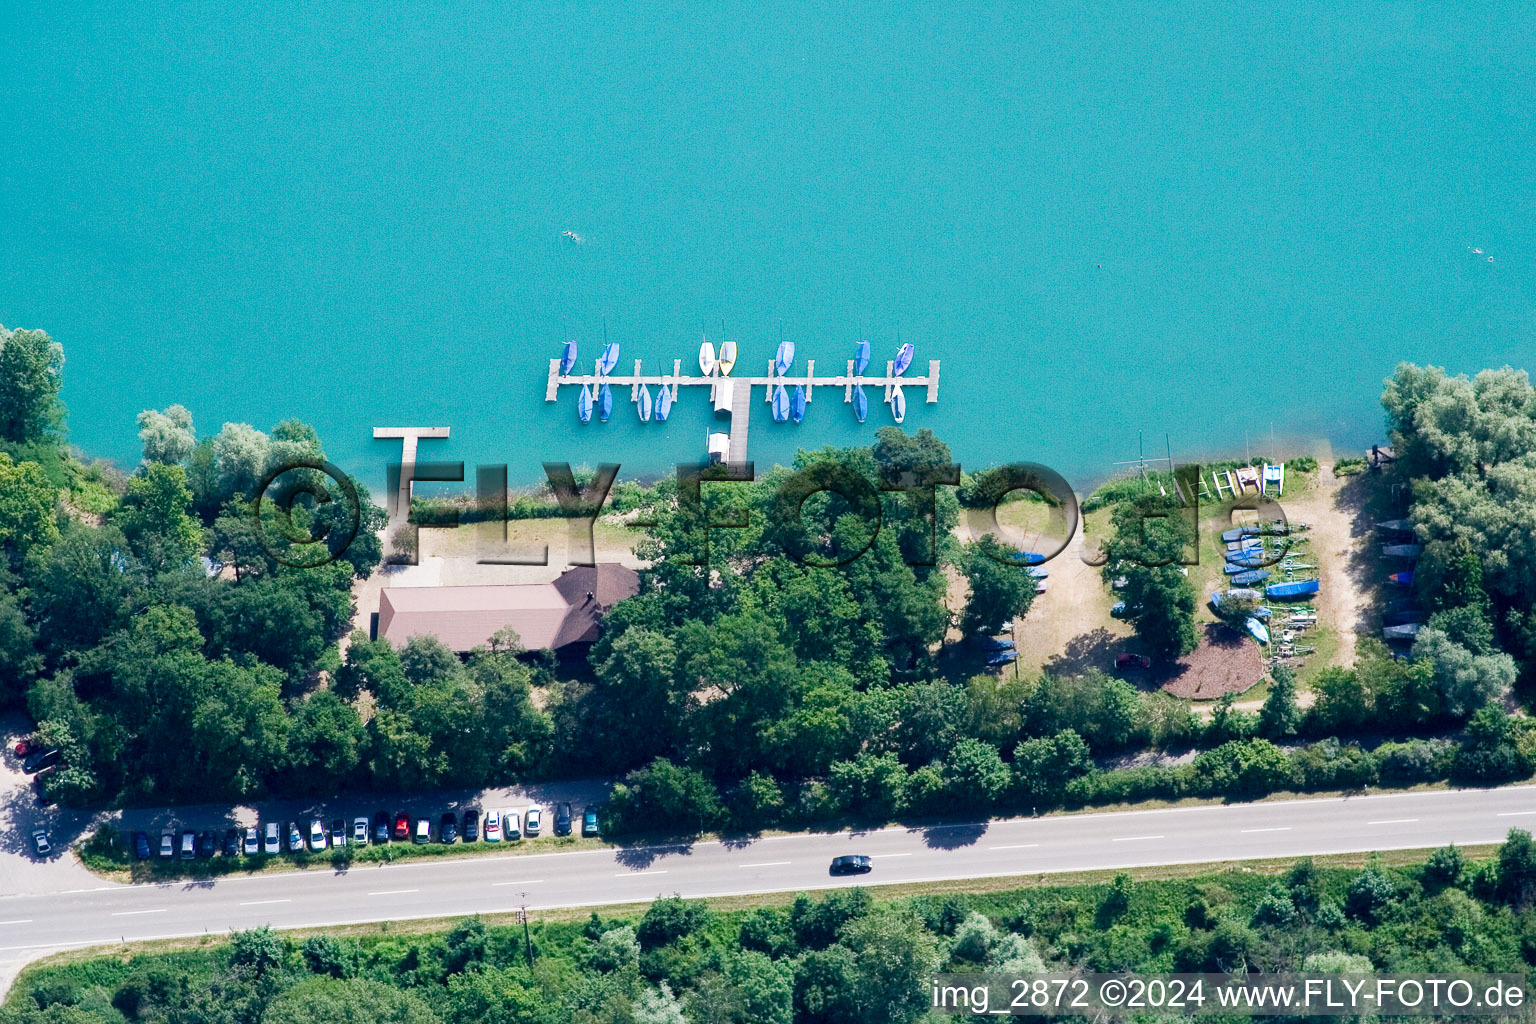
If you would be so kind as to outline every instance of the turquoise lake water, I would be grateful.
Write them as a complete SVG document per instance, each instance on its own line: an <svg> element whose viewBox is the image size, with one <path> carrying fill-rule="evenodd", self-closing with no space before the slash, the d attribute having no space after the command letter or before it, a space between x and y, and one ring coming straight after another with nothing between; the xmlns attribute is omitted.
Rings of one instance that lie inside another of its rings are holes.
<svg viewBox="0 0 1536 1024"><path fill-rule="evenodd" d="M448 424L454 438L422 450L472 462L509 462L514 480L536 477L540 460L620 461L627 476L703 454L705 395L687 395L667 425L641 425L625 402L608 425L578 425L573 391L544 404L546 364L568 333L595 357L603 328L624 347L620 367L694 365L701 324L738 342L744 370L763 366L783 331L824 373L840 367L861 334L887 359L900 338L943 364L940 404L911 403L905 426L934 428L967 466L1031 458L1085 481L1136 455L1138 430L1158 455L1169 433L1176 457L1322 437L1353 449L1380 437L1379 384L1400 358L1466 369L1524 361L1535 333L1536 24L1526 4L1454 5L1106 5L1063 13L1048 5L909 5L908 11L712 4L653 13L495 4L149 5L116 14L63 2L0 11L8 64L0 107L1 323L46 328L66 346L71 439L91 452L136 461L136 413L180 401L207 434L229 419L269 427L292 415L316 424L336 462L374 482L398 447L370 440L375 424ZM785 461L796 447L867 442L890 415L877 405L860 427L839 395L822 392L799 427L753 414L752 458Z"/></svg>

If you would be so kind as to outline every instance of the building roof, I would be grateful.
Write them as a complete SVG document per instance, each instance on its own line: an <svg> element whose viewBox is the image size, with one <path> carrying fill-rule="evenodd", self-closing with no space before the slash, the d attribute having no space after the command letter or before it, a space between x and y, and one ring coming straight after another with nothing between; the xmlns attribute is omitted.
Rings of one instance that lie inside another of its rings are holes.
<svg viewBox="0 0 1536 1024"><path fill-rule="evenodd" d="M516 585L437 587L391 587L381 591L378 636L400 646L415 635L434 635L452 650L462 653L489 642L491 635L508 626L516 631L525 649L557 649L571 643L595 641L603 614L615 603L638 592L638 576L634 571L613 562L596 566L572 568L551 583Z"/></svg>

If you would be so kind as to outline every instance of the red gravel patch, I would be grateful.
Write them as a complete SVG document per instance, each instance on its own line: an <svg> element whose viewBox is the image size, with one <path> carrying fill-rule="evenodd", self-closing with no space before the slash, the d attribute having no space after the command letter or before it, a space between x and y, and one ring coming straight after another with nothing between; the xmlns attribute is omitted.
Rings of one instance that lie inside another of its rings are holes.
<svg viewBox="0 0 1536 1024"><path fill-rule="evenodd" d="M1197 649L1160 673L1162 689L1178 697L1189 699L1215 699L1226 693L1239 693L1247 690L1259 682L1264 674L1264 663L1261 648L1252 638L1220 623L1206 624L1202 639Z"/></svg>

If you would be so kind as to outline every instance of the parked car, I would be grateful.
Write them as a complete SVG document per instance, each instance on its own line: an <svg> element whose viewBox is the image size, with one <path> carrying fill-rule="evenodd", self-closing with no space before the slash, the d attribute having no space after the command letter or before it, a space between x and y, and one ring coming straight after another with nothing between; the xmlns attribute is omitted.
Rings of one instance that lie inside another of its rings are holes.
<svg viewBox="0 0 1536 1024"><path fill-rule="evenodd" d="M471 808L464 813L463 826L463 838L466 843L479 841L480 837L479 810Z"/></svg>
<svg viewBox="0 0 1536 1024"><path fill-rule="evenodd" d="M228 828L224 835L222 845L222 853L226 856L239 856L242 837L238 828Z"/></svg>
<svg viewBox="0 0 1536 1024"><path fill-rule="evenodd" d="M400 811L395 814L393 834L393 839L403 841L411 838L411 819L407 812Z"/></svg>
<svg viewBox="0 0 1536 1024"><path fill-rule="evenodd" d="M265 824L264 839L264 854L273 855L280 853L279 825L273 821Z"/></svg>
<svg viewBox="0 0 1536 1024"><path fill-rule="evenodd" d="M431 841L431 823L429 818L425 817L420 817L415 822L413 842L417 844L423 844Z"/></svg>
<svg viewBox="0 0 1536 1024"><path fill-rule="evenodd" d="M342 848L346 846L347 842L347 829L346 822L339 818L332 821L330 833L331 845L334 848Z"/></svg>
<svg viewBox="0 0 1536 1024"><path fill-rule="evenodd" d="M252 826L246 828L244 834L243 853L247 856L253 856L259 853L261 849L260 839L260 835L256 827Z"/></svg>
<svg viewBox="0 0 1536 1024"><path fill-rule="evenodd" d="M353 826L353 840L354 844L361 847L367 845L369 841L369 818L360 816L354 819Z"/></svg>
<svg viewBox="0 0 1536 1024"><path fill-rule="evenodd" d="M202 859L212 858L216 854L218 846L218 835L212 830L204 830L196 836L196 856Z"/></svg>
<svg viewBox="0 0 1536 1024"><path fill-rule="evenodd" d="M161 838L159 852L160 859L170 859L174 857L175 853L175 835L171 832L163 832Z"/></svg>
<svg viewBox="0 0 1536 1024"><path fill-rule="evenodd" d="M556 805L554 824L554 835L559 836L567 836L571 834L573 823L571 805L567 802L561 802Z"/></svg>
<svg viewBox="0 0 1536 1024"><path fill-rule="evenodd" d="M32 840L36 856L40 858L49 856L52 850L49 836L45 830L39 829L32 832Z"/></svg>
<svg viewBox="0 0 1536 1024"><path fill-rule="evenodd" d="M152 852L151 847L146 833L141 831L133 832L132 839L133 847L136 858L142 860L151 858Z"/></svg>
<svg viewBox="0 0 1536 1024"><path fill-rule="evenodd" d="M871 857L863 855L844 855L833 859L830 870L833 875L869 873L872 869Z"/></svg>
<svg viewBox="0 0 1536 1024"><path fill-rule="evenodd" d="M391 839L391 822L389 812L380 810L374 815L373 824L373 839L375 843L388 843Z"/></svg>
<svg viewBox="0 0 1536 1024"><path fill-rule="evenodd" d="M441 843L450 845L456 842L458 838L458 828L456 816L451 812L445 812L440 818L439 839Z"/></svg>
<svg viewBox="0 0 1536 1024"><path fill-rule="evenodd" d="M1117 669L1128 668L1137 668L1146 669L1151 667L1151 659L1145 655L1130 653L1122 653L1116 656L1115 665Z"/></svg>
<svg viewBox="0 0 1536 1024"><path fill-rule="evenodd" d="M289 822L287 838L288 848L288 852L300 852L304 850L304 839L297 822Z"/></svg>
<svg viewBox="0 0 1536 1024"><path fill-rule="evenodd" d="M500 817L499 811L494 810L485 811L482 828L484 842L498 842L502 839Z"/></svg>
<svg viewBox="0 0 1536 1024"><path fill-rule="evenodd" d="M185 859L190 859L197 855L197 834L188 828L182 831L180 837L180 858Z"/></svg>
<svg viewBox="0 0 1536 1024"><path fill-rule="evenodd" d="M539 835L542 824L542 808L537 805L532 805L525 811L523 834L531 838Z"/></svg>
<svg viewBox="0 0 1536 1024"><path fill-rule="evenodd" d="M313 818L310 823L308 835L309 848L314 852L323 852L327 847L327 837L323 822L317 818Z"/></svg>
<svg viewBox="0 0 1536 1024"><path fill-rule="evenodd" d="M502 828L505 839L509 841L514 841L522 839L521 816L517 811L507 810L502 813Z"/></svg>
<svg viewBox="0 0 1536 1024"><path fill-rule="evenodd" d="M62 758L62 752L58 749L37 749L28 754L23 762L23 769L25 773L32 774L44 769L58 764Z"/></svg>
<svg viewBox="0 0 1536 1024"><path fill-rule="evenodd" d="M584 812L582 822L582 828L581 833L583 837L596 837L600 834L598 812L592 808L587 808Z"/></svg>

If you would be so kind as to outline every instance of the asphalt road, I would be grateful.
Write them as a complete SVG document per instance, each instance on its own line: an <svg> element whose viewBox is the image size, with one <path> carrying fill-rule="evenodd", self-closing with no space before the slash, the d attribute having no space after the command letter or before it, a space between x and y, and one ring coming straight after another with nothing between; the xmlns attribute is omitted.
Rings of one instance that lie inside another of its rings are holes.
<svg viewBox="0 0 1536 1024"><path fill-rule="evenodd" d="M1500 841L1512 827L1536 828L1536 786L1413 793L1097 814L1063 815L941 827L773 837L740 843L705 842L684 846L469 858L187 882L98 886L34 895L0 896L0 954L25 957L24 950L216 932L262 925L289 928L514 910L523 901L532 909L642 901L675 892L694 898L863 884L916 883L962 878L1438 846ZM849 852L873 856L874 872L852 878L832 878L827 871L831 858Z"/></svg>

